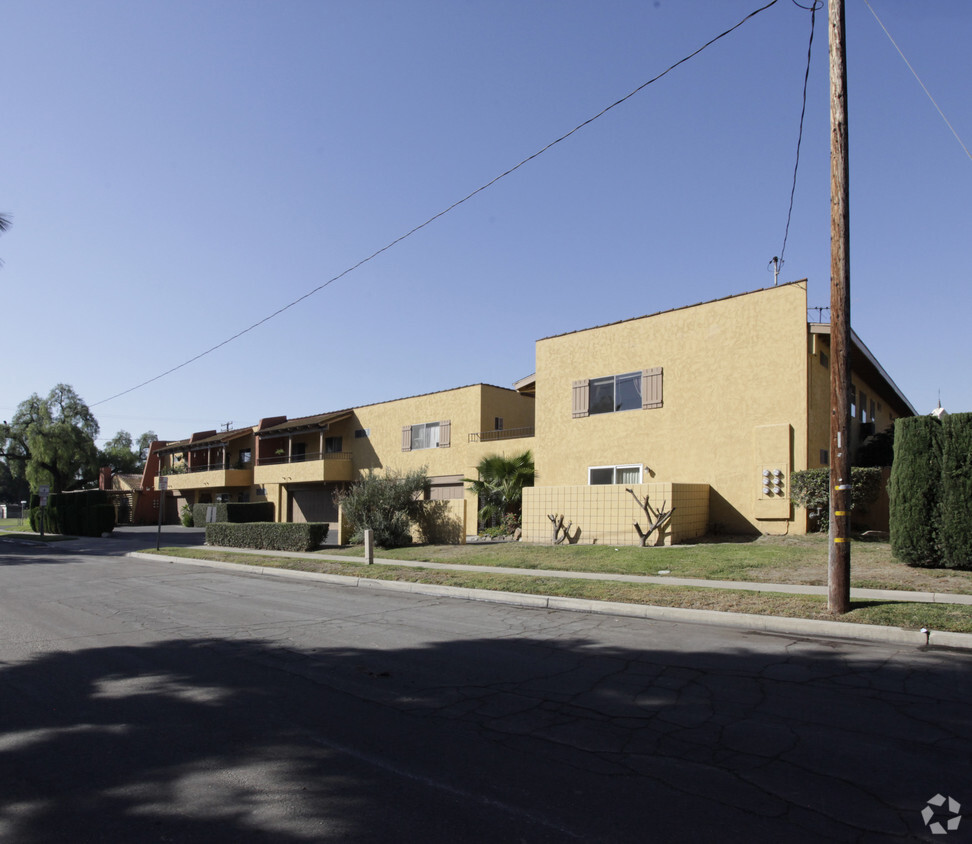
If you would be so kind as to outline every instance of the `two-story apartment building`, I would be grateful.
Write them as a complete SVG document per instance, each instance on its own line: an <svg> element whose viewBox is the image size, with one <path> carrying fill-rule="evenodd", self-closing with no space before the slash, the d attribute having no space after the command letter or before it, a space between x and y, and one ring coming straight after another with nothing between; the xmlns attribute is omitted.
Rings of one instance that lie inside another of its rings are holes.
<svg viewBox="0 0 972 844"><path fill-rule="evenodd" d="M476 533L477 500L468 491L463 479L476 476L476 464L487 454L521 452L531 447L534 428L534 397L509 389L483 384L474 385L295 419L282 416L263 418L257 425L220 434L209 430L158 449L169 488L190 504L223 501L272 501L277 521L339 521L335 494L368 471L425 469L431 480L430 499L461 502L453 507L465 531Z"/></svg>
<svg viewBox="0 0 972 844"><path fill-rule="evenodd" d="M797 282L683 308L543 339L536 344L536 466L544 487L564 488L605 485L708 485L708 528L729 533L806 531L806 514L795 509L788 490L792 471L829 465L829 325L807 323L806 282ZM856 418L852 451L865 433L886 429L896 417L913 415L915 411L855 334L852 363ZM581 521L587 521L589 541L623 541L623 536L603 528L604 519L585 513L586 503L574 505ZM611 516L634 542L630 519L638 515L637 504L627 500L624 514ZM550 526L535 514L524 532L531 539L547 538ZM540 510L557 509L561 496Z"/></svg>
<svg viewBox="0 0 972 844"><path fill-rule="evenodd" d="M158 449L171 489L190 503L221 500L271 501L279 521L338 521L335 493L367 471L426 469L432 480L430 498L452 502L464 531L475 533L477 503L462 479L475 477L477 462L487 455L533 451L539 484L524 497L524 539L550 541L550 514L561 513L584 531L579 542L638 542L631 524L643 515L627 487L659 506L667 497L684 523L666 541L707 531L778 534L806 531L806 514L791 502L790 473L829 464L829 325L807 321L807 282L796 282L646 316L537 340L535 372L509 389L479 384L299 418L268 417L252 427L219 433L210 430ZM870 433L886 429L896 417L914 415L914 409L859 338L852 335L853 424L851 449Z"/></svg>

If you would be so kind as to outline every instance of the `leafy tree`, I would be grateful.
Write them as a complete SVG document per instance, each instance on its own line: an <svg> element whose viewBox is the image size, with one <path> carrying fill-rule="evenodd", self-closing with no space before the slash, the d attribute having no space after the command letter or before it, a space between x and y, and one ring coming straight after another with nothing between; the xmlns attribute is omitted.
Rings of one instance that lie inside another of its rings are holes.
<svg viewBox="0 0 972 844"><path fill-rule="evenodd" d="M97 451L95 440L99 430L98 423L88 407L69 385L57 384L44 399L35 394L20 404L11 421L0 424L0 457L5 458L14 478L25 478L34 489L41 484L50 484L53 493L80 487L87 481L93 480L97 473Z"/></svg>
<svg viewBox="0 0 972 844"><path fill-rule="evenodd" d="M7 503L15 503L28 500L30 492L29 485L24 477L14 477L6 462L0 460L0 502Z"/></svg>
<svg viewBox="0 0 972 844"><path fill-rule="evenodd" d="M522 489L533 485L535 477L534 462L532 452L528 450L520 454L509 457L494 455L483 457L477 466L478 479L464 479L470 486L470 490L478 494L480 503L479 519L482 524L491 523L511 515L518 521L522 512Z"/></svg>
<svg viewBox="0 0 972 844"><path fill-rule="evenodd" d="M137 450L130 433L121 429L112 439L106 442L103 450L99 451L99 466L109 466L115 474L130 474L141 473L144 468L149 446L157 437L154 431L145 432L139 438Z"/></svg>
<svg viewBox="0 0 972 844"><path fill-rule="evenodd" d="M139 462L137 470L139 473L143 470L147 459L151 443L159 439L155 431L150 430L144 433L139 437L138 446L138 454Z"/></svg>
<svg viewBox="0 0 972 844"><path fill-rule="evenodd" d="M389 470L382 476L371 470L338 496L344 517L354 526L351 542L363 542L363 531L368 528L373 531L375 545L385 548L402 546L411 543L411 524L417 519L424 504L423 498L429 487L429 481L426 468L404 473Z"/></svg>
<svg viewBox="0 0 972 844"><path fill-rule="evenodd" d="M110 467L113 473L124 474L136 473L139 462L139 455L134 449L134 444L131 436L126 430L119 430L112 439L106 442L104 448L99 452L98 461L99 465Z"/></svg>

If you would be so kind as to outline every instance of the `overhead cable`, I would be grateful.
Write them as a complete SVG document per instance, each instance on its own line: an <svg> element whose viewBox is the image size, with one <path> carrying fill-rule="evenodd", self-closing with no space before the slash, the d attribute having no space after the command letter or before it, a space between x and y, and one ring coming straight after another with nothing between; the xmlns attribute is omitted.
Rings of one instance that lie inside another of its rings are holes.
<svg viewBox="0 0 972 844"><path fill-rule="evenodd" d="M771 1L750 13L733 26L711 39L694 51L572 129L444 209L323 283L243 329L202 352L163 372L136 385L90 405L94 407L108 402L146 386L189 365L214 352L285 312L364 265L508 176L634 96L675 69L693 58L715 43L732 33L757 15L775 5L779 0Z"/></svg>
<svg viewBox="0 0 972 844"><path fill-rule="evenodd" d="M864 2L898 53L942 118L968 157L972 160L972 154L933 97L898 45L872 7L868 0L864 0Z"/></svg>

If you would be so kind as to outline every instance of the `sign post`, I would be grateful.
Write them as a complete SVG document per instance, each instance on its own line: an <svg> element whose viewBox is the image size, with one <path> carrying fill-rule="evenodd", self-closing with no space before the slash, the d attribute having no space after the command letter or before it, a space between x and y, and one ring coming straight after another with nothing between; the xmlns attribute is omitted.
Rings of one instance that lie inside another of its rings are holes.
<svg viewBox="0 0 972 844"><path fill-rule="evenodd" d="M168 477L164 475L159 477L159 502L158 500L159 511L157 541L156 551L160 549L161 532L162 526L164 506L165 494L167 487Z"/></svg>
<svg viewBox="0 0 972 844"><path fill-rule="evenodd" d="M45 520L47 502L50 491L49 485L40 485L38 489L38 493L40 501L40 506L41 510L40 517L40 535L43 540L44 536Z"/></svg>

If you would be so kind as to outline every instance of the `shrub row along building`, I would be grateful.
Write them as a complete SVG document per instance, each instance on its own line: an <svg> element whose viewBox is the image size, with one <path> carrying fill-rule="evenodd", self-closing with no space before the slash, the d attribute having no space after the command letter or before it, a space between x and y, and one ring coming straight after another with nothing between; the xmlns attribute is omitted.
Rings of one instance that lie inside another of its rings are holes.
<svg viewBox="0 0 972 844"><path fill-rule="evenodd" d="M780 534L806 532L808 515L790 500L791 472L829 465L829 324L809 322L805 280L539 340L536 345L536 371L510 389L480 384L298 418L268 417L251 427L196 433L183 441L154 443L145 479L158 490L163 479L168 491L167 515L174 520L182 505L221 501L272 501L277 521L325 521L341 533L335 493L369 470L408 470L425 467L432 481L428 497L439 502L451 535L459 540L476 533L478 502L463 479L476 477L476 464L491 453L508 456L532 450L538 481L523 496L523 540L537 542L552 541L552 516L563 516L572 542L638 544L635 522L646 528L646 515L634 497L674 512L658 542L673 543L711 532ZM916 414L912 406L855 333L852 352L852 449L870 433L883 431L897 418Z"/></svg>

